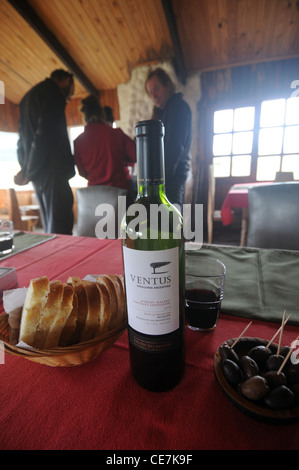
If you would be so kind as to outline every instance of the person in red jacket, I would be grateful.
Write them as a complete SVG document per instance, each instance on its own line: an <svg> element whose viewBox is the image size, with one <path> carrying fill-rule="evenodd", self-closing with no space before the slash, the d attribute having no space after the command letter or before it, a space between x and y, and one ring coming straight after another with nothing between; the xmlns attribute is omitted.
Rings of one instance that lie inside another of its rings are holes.
<svg viewBox="0 0 299 470"><path fill-rule="evenodd" d="M135 142L120 129L115 129L107 124L104 111L101 107L97 98L92 95L82 100L82 106L81 110L86 124L84 132L77 137L74 142L74 153L75 163L81 176L87 179L88 186L99 185L106 185L126 189L130 197L130 175L125 166L133 166L136 162L136 147Z"/></svg>

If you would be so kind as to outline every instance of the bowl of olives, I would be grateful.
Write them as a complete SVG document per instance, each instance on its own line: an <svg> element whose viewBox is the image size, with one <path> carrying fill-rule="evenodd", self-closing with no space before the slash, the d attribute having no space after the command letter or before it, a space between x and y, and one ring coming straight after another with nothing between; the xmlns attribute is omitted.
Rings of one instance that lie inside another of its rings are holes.
<svg viewBox="0 0 299 470"><path fill-rule="evenodd" d="M299 419L299 363L293 364L290 357L280 371L281 366L290 350L288 346L282 347L277 355L278 344L272 344L267 348L268 341L259 338L243 337L231 348L236 339L231 339L220 345L214 356L214 371L216 379L225 394L241 411L257 419L284 424L294 422Z"/></svg>

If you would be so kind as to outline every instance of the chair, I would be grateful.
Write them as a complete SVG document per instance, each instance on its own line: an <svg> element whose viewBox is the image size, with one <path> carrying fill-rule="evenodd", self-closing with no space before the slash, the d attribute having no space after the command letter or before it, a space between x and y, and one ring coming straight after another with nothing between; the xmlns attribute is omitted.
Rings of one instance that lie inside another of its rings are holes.
<svg viewBox="0 0 299 470"><path fill-rule="evenodd" d="M208 192L208 202L207 215L208 237L208 243L211 244L213 239L213 230L214 222L222 222L221 215L221 210L215 210L215 179L213 165L209 165L208 172L208 185L209 183Z"/></svg>
<svg viewBox="0 0 299 470"><path fill-rule="evenodd" d="M276 182L283 182L292 181L294 180L294 176L293 172L284 172L278 171L280 172L276 172L275 181Z"/></svg>
<svg viewBox="0 0 299 470"><path fill-rule="evenodd" d="M104 238L117 238L119 235L119 222L118 222L126 211L126 205L121 206L122 200L117 199L120 196L127 196L127 191L126 190L110 186L100 185L76 189L77 209L77 228L76 235L81 236ZM97 223L103 218L107 225L107 236L99 236L99 233L95 231ZM121 213L119 213L119 206L121 209ZM96 210L99 205L103 205L100 207ZM113 227L110 233L109 230Z"/></svg>
<svg viewBox="0 0 299 470"><path fill-rule="evenodd" d="M39 216L33 215L22 215L19 206L15 190L11 188L7 190L8 192L8 205L9 219L13 221L15 231L17 230L33 231L39 220Z"/></svg>
<svg viewBox="0 0 299 470"><path fill-rule="evenodd" d="M248 195L249 205L249 221L247 242L247 246L251 247L299 250L299 183L293 182L288 183L275 183L271 185L253 187L249 189Z"/></svg>

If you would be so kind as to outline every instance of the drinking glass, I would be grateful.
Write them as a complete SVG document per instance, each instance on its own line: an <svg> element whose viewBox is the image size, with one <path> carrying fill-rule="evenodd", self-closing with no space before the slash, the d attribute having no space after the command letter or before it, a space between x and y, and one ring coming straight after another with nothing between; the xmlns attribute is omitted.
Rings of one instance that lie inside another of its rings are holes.
<svg viewBox="0 0 299 470"><path fill-rule="evenodd" d="M0 255L8 254L11 253L14 248L14 231L13 222L8 220L0 219Z"/></svg>
<svg viewBox="0 0 299 470"><path fill-rule="evenodd" d="M212 331L216 326L221 306L221 302L223 298L224 284L226 269L225 265L220 261L214 258L204 258L198 260L197 264L186 270L185 287L185 298L186 320L188 328L197 331Z"/></svg>

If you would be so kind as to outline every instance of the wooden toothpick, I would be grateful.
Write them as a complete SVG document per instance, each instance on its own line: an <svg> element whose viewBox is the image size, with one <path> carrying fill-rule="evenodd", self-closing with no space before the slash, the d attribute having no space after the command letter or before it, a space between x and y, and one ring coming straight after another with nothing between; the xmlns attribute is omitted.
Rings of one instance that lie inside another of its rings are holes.
<svg viewBox="0 0 299 470"><path fill-rule="evenodd" d="M230 349L234 349L233 348L239 340L247 330L250 326L252 323L252 321L251 321L242 332L239 336L234 342L232 346L231 345Z"/></svg>
<svg viewBox="0 0 299 470"><path fill-rule="evenodd" d="M281 344L283 330L284 326L285 316L286 311L284 311L283 314L282 322L281 327L279 341L277 351L277 356L279 355Z"/></svg>
<svg viewBox="0 0 299 470"><path fill-rule="evenodd" d="M284 366L292 353L294 349L295 348L290 348L290 349L283 362L277 372L277 374L278 376L281 372ZM298 336L295 341L299 340L299 334Z"/></svg>
<svg viewBox="0 0 299 470"><path fill-rule="evenodd" d="M276 332L269 342L268 343L265 348L269 348L272 343L280 331L281 331L283 325L284 326L286 324L289 319L291 315L289 315L284 322Z"/></svg>

